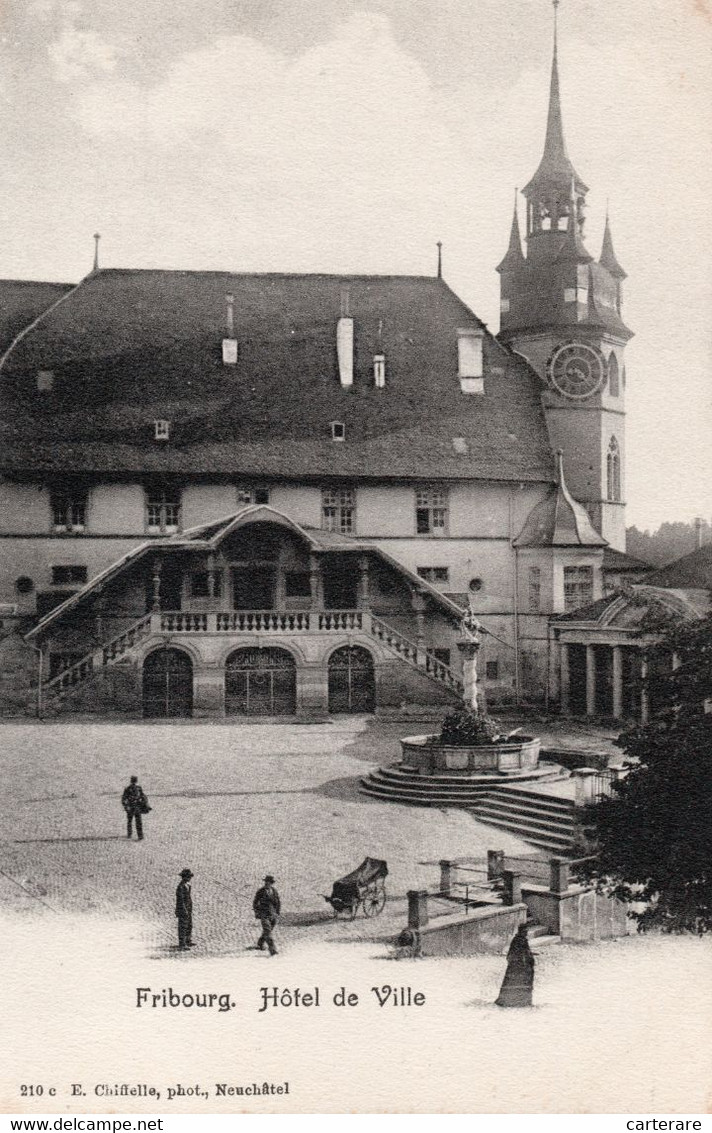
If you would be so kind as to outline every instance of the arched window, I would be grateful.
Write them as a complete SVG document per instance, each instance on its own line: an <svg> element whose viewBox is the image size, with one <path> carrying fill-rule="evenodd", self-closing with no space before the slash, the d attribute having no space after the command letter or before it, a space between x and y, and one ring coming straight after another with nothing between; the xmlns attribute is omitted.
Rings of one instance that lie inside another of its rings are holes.
<svg viewBox="0 0 712 1133"><path fill-rule="evenodd" d="M621 481L620 458L620 451L618 443L615 437L612 437L608 448L607 459L607 497L609 501L618 502L621 498Z"/></svg>
<svg viewBox="0 0 712 1133"><path fill-rule="evenodd" d="M616 355L613 351L608 359L609 383L609 389L611 396L618 397L620 392L619 379L619 369Z"/></svg>

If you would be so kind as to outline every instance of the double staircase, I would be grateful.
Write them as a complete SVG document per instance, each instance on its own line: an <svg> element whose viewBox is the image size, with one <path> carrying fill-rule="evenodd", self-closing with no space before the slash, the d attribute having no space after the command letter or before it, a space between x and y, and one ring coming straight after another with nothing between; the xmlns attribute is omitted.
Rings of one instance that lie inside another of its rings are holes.
<svg viewBox="0 0 712 1133"><path fill-rule="evenodd" d="M267 610L217 612L165 611L148 613L124 631L96 648L44 684L43 693L47 704L56 703L105 671L135 647L154 635L158 638L170 633L172 637L214 634L249 635L252 641L255 635L266 643L276 644L278 637L306 634L340 634L358 632L371 636L395 656L435 683L456 695L461 695L463 687L461 680L447 665L437 659L420 644L413 642L367 610L330 610L295 612Z"/></svg>

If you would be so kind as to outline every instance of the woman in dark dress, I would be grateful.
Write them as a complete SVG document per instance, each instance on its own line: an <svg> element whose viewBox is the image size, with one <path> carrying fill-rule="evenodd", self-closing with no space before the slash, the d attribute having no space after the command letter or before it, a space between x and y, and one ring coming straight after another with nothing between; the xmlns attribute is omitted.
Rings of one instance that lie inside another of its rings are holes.
<svg viewBox="0 0 712 1133"><path fill-rule="evenodd" d="M535 961L528 941L526 924L521 924L511 943L507 955L507 967L496 1005L503 1007L524 1007L532 1005L532 997Z"/></svg>

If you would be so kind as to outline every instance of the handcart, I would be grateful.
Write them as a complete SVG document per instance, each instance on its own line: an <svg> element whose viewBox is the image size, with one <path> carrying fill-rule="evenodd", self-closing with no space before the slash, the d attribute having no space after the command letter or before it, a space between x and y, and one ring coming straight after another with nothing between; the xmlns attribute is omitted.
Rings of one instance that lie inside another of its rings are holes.
<svg viewBox="0 0 712 1133"><path fill-rule="evenodd" d="M360 905L365 916L369 918L377 916L382 912L386 902L385 878L388 873L387 863L382 860L366 857L358 868L333 883L332 894L324 899L331 904L335 917L341 915L346 919L354 919Z"/></svg>

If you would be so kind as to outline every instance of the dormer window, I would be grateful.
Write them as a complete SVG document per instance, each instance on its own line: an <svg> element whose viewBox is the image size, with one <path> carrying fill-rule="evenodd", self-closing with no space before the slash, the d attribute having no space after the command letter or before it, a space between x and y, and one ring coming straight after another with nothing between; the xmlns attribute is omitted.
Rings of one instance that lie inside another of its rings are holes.
<svg viewBox="0 0 712 1133"><path fill-rule="evenodd" d="M458 373L462 393L484 393L483 378L483 343L484 333L482 329L478 327L459 329L457 330L458 352Z"/></svg>
<svg viewBox="0 0 712 1133"><path fill-rule="evenodd" d="M37 372L36 387L39 392L51 392L54 387L54 373L50 370L41 370Z"/></svg>
<svg viewBox="0 0 712 1133"><path fill-rule="evenodd" d="M168 441L170 436L170 421L163 419L158 420L154 420L154 439L157 441Z"/></svg>
<svg viewBox="0 0 712 1133"><path fill-rule="evenodd" d="M331 433L332 441L339 442L345 441L346 433L346 427L343 422L333 421L331 424Z"/></svg>
<svg viewBox="0 0 712 1133"><path fill-rule="evenodd" d="M386 383L385 358L384 354L376 354L373 361L374 373L374 384L375 388L384 388Z"/></svg>

